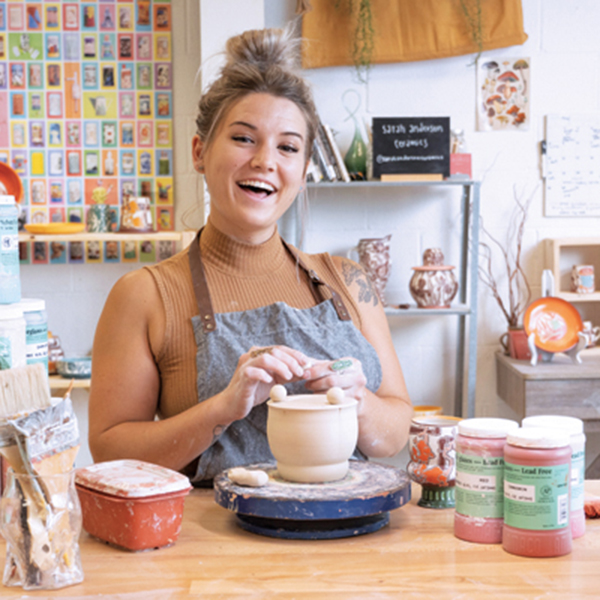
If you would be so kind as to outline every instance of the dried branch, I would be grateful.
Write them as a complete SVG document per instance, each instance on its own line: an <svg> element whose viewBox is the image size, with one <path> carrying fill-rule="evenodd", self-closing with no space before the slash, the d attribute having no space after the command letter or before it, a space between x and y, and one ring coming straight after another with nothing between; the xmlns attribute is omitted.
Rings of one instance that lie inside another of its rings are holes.
<svg viewBox="0 0 600 600"><path fill-rule="evenodd" d="M503 244L486 229L481 218L480 227L481 231L490 241L492 245L480 240L480 258L478 268L480 280L489 289L506 319L509 327L517 327L531 299L531 288L524 270L522 262L524 232L529 207L537 189L523 202L519 196L515 185L514 194L516 205L509 222L509 227L505 244ZM504 262L503 266L507 279L507 290L508 298L503 297L499 284L499 279L494 271L492 264L493 250L493 245L500 253Z"/></svg>

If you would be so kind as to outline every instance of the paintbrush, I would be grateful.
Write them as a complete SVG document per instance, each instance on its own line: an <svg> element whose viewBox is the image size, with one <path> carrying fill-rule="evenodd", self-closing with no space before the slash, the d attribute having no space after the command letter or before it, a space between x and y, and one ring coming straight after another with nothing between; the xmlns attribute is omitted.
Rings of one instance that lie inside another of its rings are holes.
<svg viewBox="0 0 600 600"><path fill-rule="evenodd" d="M21 413L48 407L52 404L46 369L40 362L28 365L0 371L0 421L5 418L15 416Z"/></svg>

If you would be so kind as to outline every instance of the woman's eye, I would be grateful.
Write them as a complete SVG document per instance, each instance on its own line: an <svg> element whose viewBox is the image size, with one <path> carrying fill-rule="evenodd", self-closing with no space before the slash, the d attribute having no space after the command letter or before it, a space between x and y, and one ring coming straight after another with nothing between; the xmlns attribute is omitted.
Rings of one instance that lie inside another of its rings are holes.
<svg viewBox="0 0 600 600"><path fill-rule="evenodd" d="M232 138L235 142L249 143L252 141L250 137L245 135L236 135L232 136Z"/></svg>
<svg viewBox="0 0 600 600"><path fill-rule="evenodd" d="M279 147L285 152L293 153L297 153L299 151L297 147L292 145L287 144L283 144L283 145Z"/></svg>

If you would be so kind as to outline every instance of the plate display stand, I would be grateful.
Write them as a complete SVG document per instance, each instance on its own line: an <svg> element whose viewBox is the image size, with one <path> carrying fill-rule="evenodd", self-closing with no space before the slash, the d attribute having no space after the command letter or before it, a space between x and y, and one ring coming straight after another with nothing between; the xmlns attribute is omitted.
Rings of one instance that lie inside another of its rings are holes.
<svg viewBox="0 0 600 600"><path fill-rule="evenodd" d="M349 472L344 479L334 482L311 484L289 482L279 477L275 463L262 463L246 466L247 469L265 471L270 479L264 487L248 487L232 483L225 470L214 479L215 501L221 506L235 513L239 527L251 532L271 537L294 539L333 539L361 535L379 530L389 522L389 512L406 504L411 499L411 483L406 473L394 467L366 461L351 460Z"/></svg>
<svg viewBox="0 0 600 600"><path fill-rule="evenodd" d="M543 362L550 362L556 353L543 350L536 346L535 341L536 337L535 333L531 333L527 338L528 344L531 354L530 365L536 366L539 358ZM578 332L578 343L562 353L570 357L574 364L581 364L582 360L580 356L581 351L586 348L588 341L586 336L582 332Z"/></svg>

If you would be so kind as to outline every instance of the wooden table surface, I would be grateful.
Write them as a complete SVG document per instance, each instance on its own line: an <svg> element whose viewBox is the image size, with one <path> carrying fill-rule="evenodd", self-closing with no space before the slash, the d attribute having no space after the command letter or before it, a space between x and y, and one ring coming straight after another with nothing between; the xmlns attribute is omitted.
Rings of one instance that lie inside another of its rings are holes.
<svg viewBox="0 0 600 600"><path fill-rule="evenodd" d="M596 598L600 596L600 519L587 521L587 535L574 541L572 554L552 559L536 559L517 557L504 552L500 545L477 545L456 539L453 535L453 510L422 509L416 505L421 490L415 485L411 503L392 512L390 525L375 533L339 540L302 541L268 538L245 532L238 527L234 515L214 502L212 490L193 490L186 499L182 532L174 546L150 552L134 553L118 550L103 544L83 533L80 541L85 579L82 584L55 591L24 592L19 588L0 587L1 598L113 598L121 600L188 598L226 599L305 598L332 600L395 599L544 599L578 600ZM600 496L600 480L586 481L586 491ZM0 565L4 565L5 543L0 541Z"/></svg>

